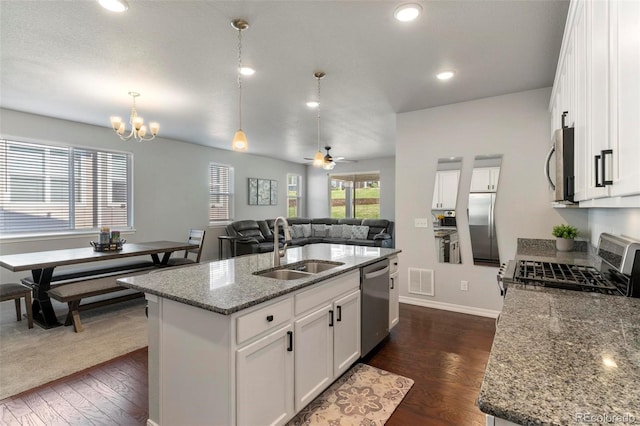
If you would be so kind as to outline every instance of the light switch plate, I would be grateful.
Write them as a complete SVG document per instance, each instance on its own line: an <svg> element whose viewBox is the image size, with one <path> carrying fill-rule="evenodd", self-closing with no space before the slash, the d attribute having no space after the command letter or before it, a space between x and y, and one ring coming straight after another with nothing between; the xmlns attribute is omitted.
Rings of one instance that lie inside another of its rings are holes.
<svg viewBox="0 0 640 426"><path fill-rule="evenodd" d="M430 219L428 218L416 218L414 219L415 223L415 227L420 228L428 228L429 226Z"/></svg>

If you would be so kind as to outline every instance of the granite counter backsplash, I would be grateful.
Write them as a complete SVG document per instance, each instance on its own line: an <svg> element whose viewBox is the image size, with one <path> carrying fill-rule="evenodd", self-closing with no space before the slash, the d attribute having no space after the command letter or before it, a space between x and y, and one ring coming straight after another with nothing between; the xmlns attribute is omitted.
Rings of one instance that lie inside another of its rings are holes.
<svg viewBox="0 0 640 426"><path fill-rule="evenodd" d="M585 419L615 418L617 424L640 424L640 393L637 386L640 381L640 299L536 287L534 291L512 288L507 293L477 404L483 412L523 425L570 425L611 423L606 421L589 422Z"/></svg>
<svg viewBox="0 0 640 426"><path fill-rule="evenodd" d="M516 260L528 260L557 263L572 264L599 267L599 261L595 254L595 249L590 245L588 241L579 241L577 239L574 243L574 250L569 252L556 251L555 239L536 239L518 238L517 245Z"/></svg>

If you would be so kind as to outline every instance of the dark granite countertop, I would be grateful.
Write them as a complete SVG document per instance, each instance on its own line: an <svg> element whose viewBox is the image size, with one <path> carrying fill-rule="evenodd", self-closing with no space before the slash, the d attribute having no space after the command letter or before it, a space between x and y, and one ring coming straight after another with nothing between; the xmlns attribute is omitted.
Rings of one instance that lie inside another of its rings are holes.
<svg viewBox="0 0 640 426"><path fill-rule="evenodd" d="M615 423L605 421L612 417L620 424L640 424L640 393L637 388L640 381L640 299L537 287L533 290L512 288L507 293L486 370L478 402L481 411L518 424L575 425L589 423L586 416L610 416L606 417L589 417L597 420L591 424Z"/></svg>
<svg viewBox="0 0 640 426"><path fill-rule="evenodd" d="M352 245L314 244L301 247L288 248L286 256L281 261L282 265L310 259L325 260L343 263L339 266L307 277L293 280L283 280L258 276L252 273L273 268L273 253L250 255L224 260L198 264L186 267L161 269L148 274L118 279L118 283L128 288L170 299L222 314L227 315L319 282L365 266L384 258L388 258L402 251L397 249L358 246Z"/></svg>

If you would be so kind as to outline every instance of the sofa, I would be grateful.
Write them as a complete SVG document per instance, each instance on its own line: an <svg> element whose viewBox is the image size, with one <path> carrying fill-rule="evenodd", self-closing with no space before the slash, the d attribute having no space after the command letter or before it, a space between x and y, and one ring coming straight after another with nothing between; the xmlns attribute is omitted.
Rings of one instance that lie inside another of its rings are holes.
<svg viewBox="0 0 640 426"><path fill-rule="evenodd" d="M384 219L361 219L345 218L341 219L327 218L302 218L296 217L287 219L291 236L288 246L302 246L315 243L326 243L356 245L390 248L394 246L393 236L394 222ZM236 255L271 252L274 250L273 219L265 220L243 220L230 223L225 228L228 236L234 237ZM284 230L280 229L279 241L281 248L284 240Z"/></svg>

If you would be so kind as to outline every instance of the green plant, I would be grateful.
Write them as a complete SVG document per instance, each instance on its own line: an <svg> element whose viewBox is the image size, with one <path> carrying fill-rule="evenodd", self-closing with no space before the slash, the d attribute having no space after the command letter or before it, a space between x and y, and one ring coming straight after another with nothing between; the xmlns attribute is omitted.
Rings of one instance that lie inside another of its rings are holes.
<svg viewBox="0 0 640 426"><path fill-rule="evenodd" d="M578 229L570 225L558 225L553 227L552 235L558 238L573 239L578 236Z"/></svg>

